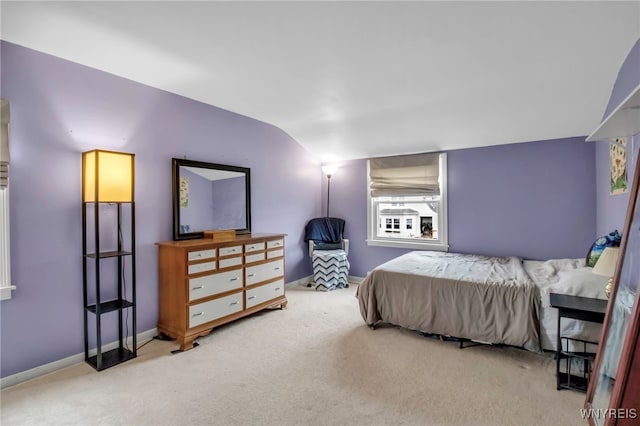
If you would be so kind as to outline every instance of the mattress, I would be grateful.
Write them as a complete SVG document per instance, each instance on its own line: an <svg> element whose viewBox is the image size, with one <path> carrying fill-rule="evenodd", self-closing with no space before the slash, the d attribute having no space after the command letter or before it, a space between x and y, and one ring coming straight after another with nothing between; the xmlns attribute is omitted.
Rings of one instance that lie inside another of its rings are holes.
<svg viewBox="0 0 640 426"><path fill-rule="evenodd" d="M558 314L557 309L550 306L549 296L551 292L579 296L606 299L604 291L608 277L593 274L592 268L585 266L585 259L553 259L545 261L537 261L525 260L523 264L526 271L538 289L540 304L540 341L542 349L555 351L557 344L557 328ZM561 326L561 336L596 342L600 340L601 325L588 322L563 318ZM568 350L583 350L579 347L569 346ZM586 348L592 351L597 350L593 344Z"/></svg>
<svg viewBox="0 0 640 426"><path fill-rule="evenodd" d="M358 287L358 296L361 315L368 325L373 326L380 322L391 324L418 331L468 339L486 343L514 345L533 351L540 351L539 330L539 290L524 269L522 259L515 257L494 257L423 251L410 252L383 264L372 270Z"/></svg>

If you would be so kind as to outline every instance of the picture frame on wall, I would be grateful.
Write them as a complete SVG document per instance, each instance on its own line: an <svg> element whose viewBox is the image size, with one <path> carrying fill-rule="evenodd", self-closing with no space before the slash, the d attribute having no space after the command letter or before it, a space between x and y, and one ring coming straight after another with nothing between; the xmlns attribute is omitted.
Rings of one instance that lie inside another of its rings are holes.
<svg viewBox="0 0 640 426"><path fill-rule="evenodd" d="M628 189L627 162L627 139L623 137L611 140L609 145L610 169L610 195L616 195L626 193Z"/></svg>

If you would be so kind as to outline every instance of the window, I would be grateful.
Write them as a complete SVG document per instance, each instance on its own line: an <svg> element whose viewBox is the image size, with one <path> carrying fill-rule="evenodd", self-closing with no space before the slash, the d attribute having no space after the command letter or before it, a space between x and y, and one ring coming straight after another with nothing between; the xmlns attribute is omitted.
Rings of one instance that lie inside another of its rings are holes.
<svg viewBox="0 0 640 426"><path fill-rule="evenodd" d="M11 291L16 288L11 285L10 262L9 213L9 111L9 102L1 98L0 103L0 115L1 119L0 124L0 300L11 299Z"/></svg>
<svg viewBox="0 0 640 426"><path fill-rule="evenodd" d="M390 231L392 228L392 220L391 218L387 218L386 221L386 230Z"/></svg>
<svg viewBox="0 0 640 426"><path fill-rule="evenodd" d="M446 153L431 153L369 159L368 164L368 245L444 251L448 250L447 228ZM376 225L385 223L385 229Z"/></svg>

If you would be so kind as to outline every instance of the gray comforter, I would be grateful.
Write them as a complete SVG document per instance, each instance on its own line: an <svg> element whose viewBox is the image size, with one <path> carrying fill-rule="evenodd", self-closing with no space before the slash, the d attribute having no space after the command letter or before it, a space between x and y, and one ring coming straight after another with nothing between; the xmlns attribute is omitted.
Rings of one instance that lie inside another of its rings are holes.
<svg viewBox="0 0 640 426"><path fill-rule="evenodd" d="M468 339L486 343L514 345L533 351L540 351L539 336L539 302L537 289L522 266L522 260L516 257L504 258L421 251L408 253L383 264L371 271L359 286L357 295L362 316L366 323L371 326L381 322L429 333Z"/></svg>

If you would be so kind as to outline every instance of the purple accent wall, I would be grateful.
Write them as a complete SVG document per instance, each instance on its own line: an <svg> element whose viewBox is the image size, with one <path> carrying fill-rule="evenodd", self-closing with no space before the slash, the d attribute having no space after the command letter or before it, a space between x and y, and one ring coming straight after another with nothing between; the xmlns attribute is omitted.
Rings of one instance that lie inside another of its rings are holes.
<svg viewBox="0 0 640 426"><path fill-rule="evenodd" d="M610 195L610 177L609 142L596 142L596 186L597 208L597 232L598 236L604 235L616 229L621 233L623 232L625 219L629 201L629 192L622 194ZM640 150L640 138L637 134L634 138L627 138L627 168L629 187L629 191L632 183L638 155Z"/></svg>
<svg viewBox="0 0 640 426"><path fill-rule="evenodd" d="M449 176L449 234L451 251L502 256L514 255L529 259L571 258L584 257L594 238L596 218L594 189L595 183L595 145L586 143L584 137L572 138L451 151L448 155Z"/></svg>
<svg viewBox="0 0 640 426"><path fill-rule="evenodd" d="M254 232L286 233L286 280L290 281L312 274L303 239L303 229L308 219L321 214L319 165L303 148L280 129L259 121L3 41L0 45L2 97L11 101L11 235L13 280L17 287L12 299L1 302L0 373L3 377L83 352L81 201L81 152L96 148L136 153L136 213L138 313L138 332L155 328L157 320L157 242L172 239L171 157L250 167L252 175L252 228Z"/></svg>
<svg viewBox="0 0 640 426"><path fill-rule="evenodd" d="M603 235L617 228L622 233L624 226L625 217L629 201L629 194L610 195L609 142L596 142L596 157L597 234ZM603 118L607 117L640 83L640 38L633 47L624 62L619 72ZM633 176L640 147L640 136L636 135L627 139L627 157L628 161L627 168L629 184L633 181Z"/></svg>
<svg viewBox="0 0 640 426"><path fill-rule="evenodd" d="M196 232L215 229L245 229L245 201L246 197L245 190L245 177L236 177L211 181L184 168L180 175L189 179L189 200L188 207L180 207L180 219L181 225L190 225L190 232Z"/></svg>
<svg viewBox="0 0 640 426"><path fill-rule="evenodd" d="M189 225L191 232L203 231L213 228L211 209L211 181L188 170L182 168L179 176L187 178L189 182L188 189L189 194L187 207L180 207L180 225Z"/></svg>
<svg viewBox="0 0 640 426"><path fill-rule="evenodd" d="M516 255L529 259L570 258L584 256L595 237L596 211L595 192L595 145L584 142L584 137L573 138L448 151L449 229L450 251L455 252L503 256ZM409 250L368 246L366 242L367 205L366 182L366 160L345 162L331 179L331 215L346 219L345 236L350 239L351 275L362 276L379 264ZM323 185L326 192L326 177Z"/></svg>
<svg viewBox="0 0 640 426"><path fill-rule="evenodd" d="M603 120L640 84L640 39L638 39L627 56L619 72L603 117Z"/></svg>
<svg viewBox="0 0 640 426"><path fill-rule="evenodd" d="M245 177L236 177L213 181L210 195L211 199L211 221L212 225L209 229L237 229L244 228L245 218Z"/></svg>

